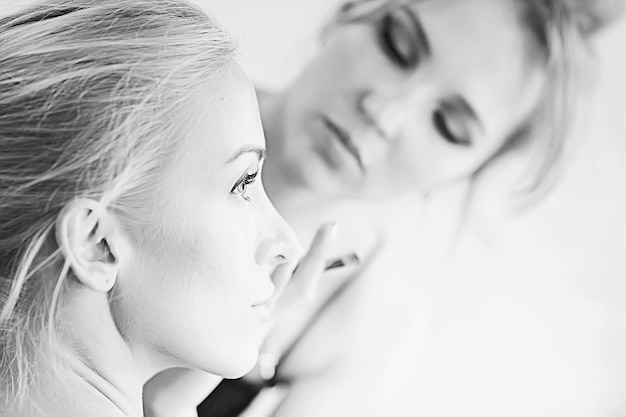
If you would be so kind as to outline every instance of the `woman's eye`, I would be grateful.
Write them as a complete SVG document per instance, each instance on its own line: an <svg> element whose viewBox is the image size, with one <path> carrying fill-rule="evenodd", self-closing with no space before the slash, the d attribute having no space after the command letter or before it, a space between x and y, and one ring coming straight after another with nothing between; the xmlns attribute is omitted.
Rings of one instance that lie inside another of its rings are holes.
<svg viewBox="0 0 626 417"><path fill-rule="evenodd" d="M450 123L441 109L438 109L433 112L433 123L435 127L441 136L447 141L452 144L463 146L471 146L471 140L467 136L456 133L455 132Z"/></svg>
<svg viewBox="0 0 626 417"><path fill-rule="evenodd" d="M390 60L402 68L408 70L416 68L419 63L420 59L417 40L414 28L410 18L404 15L408 12L404 12L400 9L396 11L388 13L381 19L379 29L379 39L380 45L383 51Z"/></svg>
<svg viewBox="0 0 626 417"><path fill-rule="evenodd" d="M258 176L258 171L251 173L245 173L236 183L231 190L231 193L236 195L242 198L247 201L250 201L250 197L247 195L248 187L249 185L254 183Z"/></svg>

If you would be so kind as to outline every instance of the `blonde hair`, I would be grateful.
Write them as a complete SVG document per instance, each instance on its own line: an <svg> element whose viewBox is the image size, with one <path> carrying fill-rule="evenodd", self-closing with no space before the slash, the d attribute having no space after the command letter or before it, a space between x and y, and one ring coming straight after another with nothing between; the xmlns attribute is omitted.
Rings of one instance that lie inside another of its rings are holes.
<svg viewBox="0 0 626 417"><path fill-rule="evenodd" d="M141 221L151 210L145 203L177 141L182 114L181 107L199 84L210 80L234 54L234 42L213 19L192 4L177 0L46 0L0 18L0 244L0 394L6 405L26 402L37 375L35 363L39 360L54 361L56 306L62 302L67 273L54 240L54 223L59 212L68 202L78 197L97 199L104 206L119 213L127 224Z"/></svg>
<svg viewBox="0 0 626 417"><path fill-rule="evenodd" d="M589 45L587 41L590 36L617 16L623 8L623 0L511 0L520 9L521 20L535 38L542 54L545 58L545 68L548 79L540 102L529 121L518 127L505 142L503 146L471 176L477 179L493 161L503 154L522 145L530 145L534 148L527 175L520 184L519 195L530 196L536 200L550 189L558 172L557 168L569 137L573 120L579 113L580 99L587 69ZM411 3L429 0L355 0L344 4L323 31L328 32L338 25L374 19L392 9Z"/></svg>

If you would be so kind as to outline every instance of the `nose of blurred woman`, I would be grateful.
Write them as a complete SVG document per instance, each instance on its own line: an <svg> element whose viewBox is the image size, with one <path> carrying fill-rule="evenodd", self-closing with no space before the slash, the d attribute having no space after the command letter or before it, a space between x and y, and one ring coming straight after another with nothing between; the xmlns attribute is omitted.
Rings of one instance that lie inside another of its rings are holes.
<svg viewBox="0 0 626 417"><path fill-rule="evenodd" d="M369 90L363 92L358 96L356 105L358 111L375 129L382 138L388 141L392 140L399 135L404 120L404 116L406 109L406 104L401 97L386 95Z"/></svg>

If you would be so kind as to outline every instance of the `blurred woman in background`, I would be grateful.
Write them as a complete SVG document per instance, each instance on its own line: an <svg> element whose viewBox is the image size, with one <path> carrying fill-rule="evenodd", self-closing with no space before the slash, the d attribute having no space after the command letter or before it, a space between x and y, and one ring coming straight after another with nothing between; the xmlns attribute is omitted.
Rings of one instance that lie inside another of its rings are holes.
<svg viewBox="0 0 626 417"><path fill-rule="evenodd" d="M416 190L426 195L470 176L475 184L498 174L497 161L515 151L531 166L521 179L521 192L531 200L552 186L558 158L571 135L582 93L588 93L588 64L592 61L590 37L620 13L622 1L527 1L451 0L447 1L366 1L347 4L323 32L324 45L293 84L269 101L262 114L270 151L278 144L284 169L311 189L330 191L325 184L365 193ZM357 284L319 320L279 368L280 379L287 381L288 393L275 415L281 416L406 415L600 415L624 412L618 387L625 388L624 367L615 347L626 345L620 334L624 324L605 298L588 297L587 279L543 281L526 277L516 281L504 276L498 281L463 279L467 264L440 281L411 272L411 265L427 262L432 253L427 242L414 248L398 248ZM271 166L266 172L269 194L292 224L293 218L274 197ZM405 258L405 280L395 279L397 258ZM600 286L596 291L618 290L592 276L587 278ZM571 317L587 317L584 325L572 328ZM487 276L491 264L482 265ZM526 262L543 262L540 257ZM418 235L404 242L418 241Z"/></svg>

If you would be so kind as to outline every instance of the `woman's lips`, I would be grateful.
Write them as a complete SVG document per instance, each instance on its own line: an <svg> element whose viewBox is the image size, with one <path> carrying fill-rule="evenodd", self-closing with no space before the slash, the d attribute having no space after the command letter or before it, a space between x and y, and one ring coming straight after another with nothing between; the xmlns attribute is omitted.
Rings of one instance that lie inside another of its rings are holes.
<svg viewBox="0 0 626 417"><path fill-rule="evenodd" d="M339 142L354 158L362 173L366 173L366 169L362 159L361 154L358 148L353 141L349 133L338 125L328 118L322 115L322 120L329 131L337 138Z"/></svg>
<svg viewBox="0 0 626 417"><path fill-rule="evenodd" d="M270 319L271 313L269 305L276 291L275 287L272 283L267 289L263 295L252 302L251 307L253 311L257 314L261 321L266 321ZM265 279L269 279L271 282L271 276Z"/></svg>

